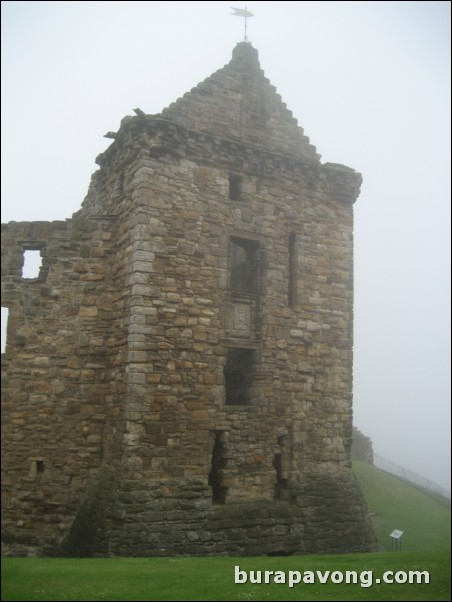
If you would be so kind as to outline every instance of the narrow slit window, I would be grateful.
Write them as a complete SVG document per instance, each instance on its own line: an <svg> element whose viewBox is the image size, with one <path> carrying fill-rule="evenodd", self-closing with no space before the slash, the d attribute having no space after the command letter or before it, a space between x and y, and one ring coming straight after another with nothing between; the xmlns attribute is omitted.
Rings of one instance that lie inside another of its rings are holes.
<svg viewBox="0 0 452 602"><path fill-rule="evenodd" d="M254 357L254 349L233 348L228 350L226 364L224 368L226 401L226 405L247 405L250 401L250 389L253 377Z"/></svg>
<svg viewBox="0 0 452 602"><path fill-rule="evenodd" d="M240 201L242 192L242 178L235 174L229 174L229 199L233 201Z"/></svg>
<svg viewBox="0 0 452 602"><path fill-rule="evenodd" d="M37 460L36 465L37 474L38 473L43 473L45 470L45 466L44 461L40 460Z"/></svg>
<svg viewBox="0 0 452 602"><path fill-rule="evenodd" d="M296 281L297 273L296 248L296 233L291 233L289 238L288 255L288 260L289 264L288 267L289 271L288 292L288 304L291 309L296 303L297 301Z"/></svg>
<svg viewBox="0 0 452 602"><path fill-rule="evenodd" d="M23 260L22 278L27 279L35 279L39 277L42 264L41 250L37 249L25 249L23 253Z"/></svg>
<svg viewBox="0 0 452 602"><path fill-rule="evenodd" d="M284 436L278 436L278 445L274 455L273 467L274 467L276 473L275 494L275 499L287 499L288 488L287 459L287 444Z"/></svg>
<svg viewBox="0 0 452 602"><path fill-rule="evenodd" d="M224 477L224 470L227 465L227 460L225 456L225 432L221 431L215 431L215 439L212 453L211 466L211 470L208 478L208 482L212 489L212 504L225 504L228 489L223 485Z"/></svg>
<svg viewBox="0 0 452 602"><path fill-rule="evenodd" d="M6 353L7 337L8 326L9 314L9 308L5 307L1 307L1 352L2 354Z"/></svg>

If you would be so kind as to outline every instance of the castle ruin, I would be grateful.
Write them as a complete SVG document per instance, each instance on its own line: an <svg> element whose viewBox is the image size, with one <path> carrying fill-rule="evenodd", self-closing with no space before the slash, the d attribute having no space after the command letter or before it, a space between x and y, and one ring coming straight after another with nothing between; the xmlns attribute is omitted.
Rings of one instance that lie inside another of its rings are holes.
<svg viewBox="0 0 452 602"><path fill-rule="evenodd" d="M353 304L353 205L360 191L361 176L346 166L321 162L317 152L260 68L257 51L246 41L235 46L232 61L156 116L136 110L136 116L124 118L108 149L97 158L98 166L81 209L66 221L2 224L2 306L9 308L6 354L2 355L2 433L3 541L13 549L28 545L41 554L151 556L181 554L275 554L364 551L375 550L376 542L359 487L351 471ZM35 279L22 276L24 255L39 250L43 264Z"/></svg>

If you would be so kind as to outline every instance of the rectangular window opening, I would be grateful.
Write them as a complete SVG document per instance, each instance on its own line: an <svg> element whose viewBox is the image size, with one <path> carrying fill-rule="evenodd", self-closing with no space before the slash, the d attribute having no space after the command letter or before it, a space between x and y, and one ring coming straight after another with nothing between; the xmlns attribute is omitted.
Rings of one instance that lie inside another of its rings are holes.
<svg viewBox="0 0 452 602"><path fill-rule="evenodd" d="M233 201L241 201L242 185L242 180L241 176L234 174L229 174L229 199Z"/></svg>
<svg viewBox="0 0 452 602"><path fill-rule="evenodd" d="M23 258L22 279L35 279L39 277L42 264L42 258L40 249L24 249L23 254Z"/></svg>
<svg viewBox="0 0 452 602"><path fill-rule="evenodd" d="M224 369L226 400L226 405L248 405L250 402L250 389L253 379L254 367L255 349L232 348L228 350L226 362Z"/></svg>
<svg viewBox="0 0 452 602"><path fill-rule="evenodd" d="M1 352L2 354L6 353L7 339L8 326L9 314L9 308L1 306Z"/></svg>
<svg viewBox="0 0 452 602"><path fill-rule="evenodd" d="M45 469L44 461L42 460L32 460L29 475L32 479L36 479L37 478L37 474L41 474L44 473Z"/></svg>
<svg viewBox="0 0 452 602"><path fill-rule="evenodd" d="M254 295L258 295L259 283L259 245L258 241L231 237L230 252L230 264L231 266L230 279L231 292L236 293Z"/></svg>

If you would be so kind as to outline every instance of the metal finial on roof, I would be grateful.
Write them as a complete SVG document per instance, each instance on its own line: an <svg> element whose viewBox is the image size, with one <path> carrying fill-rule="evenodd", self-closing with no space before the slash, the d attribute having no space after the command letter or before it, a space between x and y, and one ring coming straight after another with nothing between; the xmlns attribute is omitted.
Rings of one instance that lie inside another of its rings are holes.
<svg viewBox="0 0 452 602"><path fill-rule="evenodd" d="M245 5L245 9L238 8L234 7L229 7L236 12L230 14L233 16L236 16L243 17L245 21L245 30L244 41L247 42L249 41L247 37L247 19L255 15L246 9L248 8Z"/></svg>

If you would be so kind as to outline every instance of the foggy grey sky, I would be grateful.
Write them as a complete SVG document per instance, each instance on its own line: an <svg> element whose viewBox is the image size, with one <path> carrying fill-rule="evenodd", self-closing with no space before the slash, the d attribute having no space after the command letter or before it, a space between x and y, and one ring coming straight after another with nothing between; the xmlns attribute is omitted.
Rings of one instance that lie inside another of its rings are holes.
<svg viewBox="0 0 452 602"><path fill-rule="evenodd" d="M347 164L363 174L364 183L355 208L355 311L354 424L372 438L376 452L450 489L450 2L413 2L250 2L245 3L255 16L249 20L248 38L258 50L261 66L325 161ZM230 5L244 7L245 2L204 2L2 2L2 221L66 219L78 210L87 190L95 159L111 142L102 135L118 129L120 120L138 106L147 113L157 113L229 61L234 45L243 39L243 20L230 16Z"/></svg>

